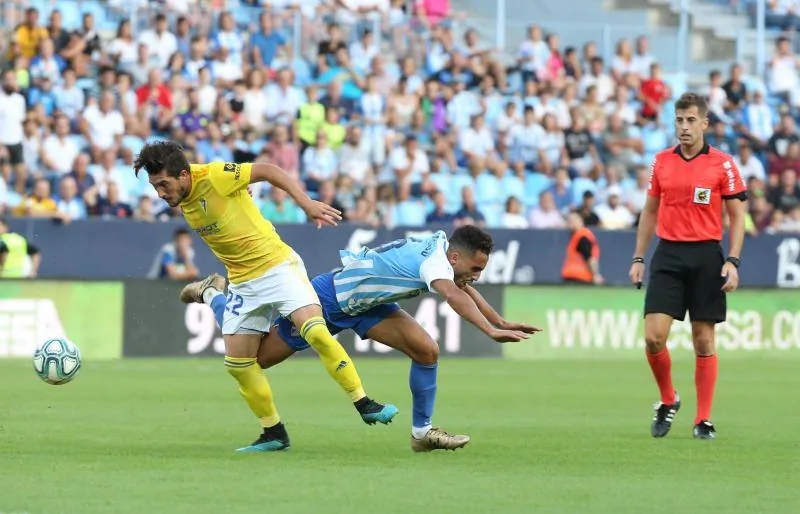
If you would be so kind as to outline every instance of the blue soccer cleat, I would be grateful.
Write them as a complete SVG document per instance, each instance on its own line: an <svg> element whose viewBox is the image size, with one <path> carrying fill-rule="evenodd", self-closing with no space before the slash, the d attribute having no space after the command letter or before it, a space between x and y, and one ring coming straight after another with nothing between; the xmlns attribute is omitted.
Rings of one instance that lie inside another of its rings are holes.
<svg viewBox="0 0 800 514"><path fill-rule="evenodd" d="M265 452L271 452L287 450L290 446L289 438L284 425L279 423L273 427L265 428L259 438L250 445L236 450L238 452L246 453Z"/></svg>
<svg viewBox="0 0 800 514"><path fill-rule="evenodd" d="M390 404L385 405L366 397L354 403L363 421L369 425L372 425L376 423L389 424L398 413L397 407Z"/></svg>

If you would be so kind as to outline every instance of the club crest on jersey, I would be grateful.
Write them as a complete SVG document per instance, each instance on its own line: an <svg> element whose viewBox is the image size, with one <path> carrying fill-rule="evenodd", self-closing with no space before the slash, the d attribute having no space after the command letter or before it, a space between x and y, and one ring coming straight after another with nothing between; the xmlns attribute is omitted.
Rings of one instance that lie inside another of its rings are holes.
<svg viewBox="0 0 800 514"><path fill-rule="evenodd" d="M711 200L711 189L705 188L695 187L694 191L694 195L693 202L697 204L702 204L706 205L710 204Z"/></svg>

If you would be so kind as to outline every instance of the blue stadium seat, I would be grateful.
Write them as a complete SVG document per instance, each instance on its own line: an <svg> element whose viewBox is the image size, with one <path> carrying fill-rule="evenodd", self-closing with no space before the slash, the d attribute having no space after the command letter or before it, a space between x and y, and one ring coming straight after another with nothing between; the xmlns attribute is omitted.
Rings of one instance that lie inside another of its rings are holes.
<svg viewBox="0 0 800 514"><path fill-rule="evenodd" d="M587 191L591 191L593 193L597 194L597 184L590 179L582 177L578 177L572 180L573 199L573 203L577 205L582 203L584 193Z"/></svg>
<svg viewBox="0 0 800 514"><path fill-rule="evenodd" d="M524 197L520 199L526 206L531 207L537 206L539 202L539 196L541 192L549 188L552 184L551 179L545 175L540 173L527 173L524 188Z"/></svg>

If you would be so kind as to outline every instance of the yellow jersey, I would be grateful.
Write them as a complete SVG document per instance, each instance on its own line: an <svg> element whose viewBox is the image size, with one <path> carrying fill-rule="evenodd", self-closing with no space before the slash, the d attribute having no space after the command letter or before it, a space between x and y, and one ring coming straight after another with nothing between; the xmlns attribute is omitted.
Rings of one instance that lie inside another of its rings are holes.
<svg viewBox="0 0 800 514"><path fill-rule="evenodd" d="M231 283L241 283L261 276L269 269L285 261L292 254L292 249L282 241L272 224L263 217L247 190L251 175L252 163L240 164L215 162L207 164L191 164L192 189L189 196L179 204L187 222L206 243L226 268Z"/></svg>

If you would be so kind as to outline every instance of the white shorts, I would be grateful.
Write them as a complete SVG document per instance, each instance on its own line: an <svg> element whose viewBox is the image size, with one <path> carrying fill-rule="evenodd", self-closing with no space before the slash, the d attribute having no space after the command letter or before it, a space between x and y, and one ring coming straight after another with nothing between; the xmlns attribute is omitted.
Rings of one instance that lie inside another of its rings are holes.
<svg viewBox="0 0 800 514"><path fill-rule="evenodd" d="M278 315L287 317L297 309L313 304L320 305L320 301L309 279L303 262L298 254L292 253L286 261L268 270L263 276L237 284L229 283L227 302L223 320L222 331L223 335L250 333L267 333Z"/></svg>

